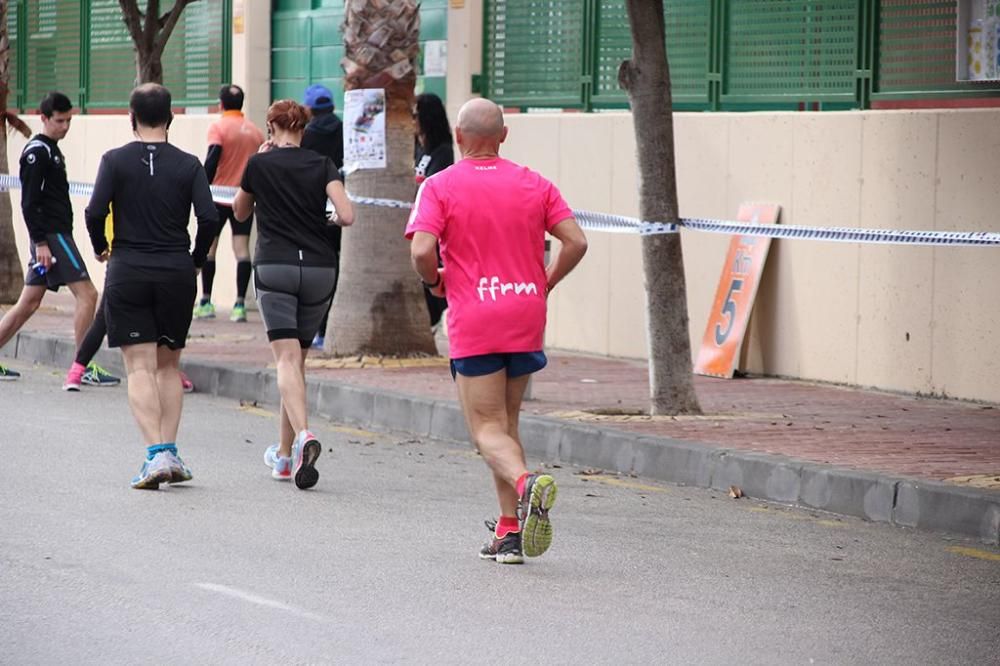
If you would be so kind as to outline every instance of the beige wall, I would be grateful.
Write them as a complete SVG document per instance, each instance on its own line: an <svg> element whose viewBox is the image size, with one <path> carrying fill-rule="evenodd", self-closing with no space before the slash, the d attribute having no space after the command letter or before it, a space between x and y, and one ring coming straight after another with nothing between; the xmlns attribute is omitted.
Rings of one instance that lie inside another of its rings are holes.
<svg viewBox="0 0 1000 666"><path fill-rule="evenodd" d="M259 0L236 0L233 4L234 18L234 27L239 24L238 19L242 18L243 32L234 32L233 39L232 66L234 83L244 88L246 96L244 111L254 122L263 128L266 111L271 102L271 16L270 3Z"/></svg>
<svg viewBox="0 0 1000 666"><path fill-rule="evenodd" d="M1000 169L1000 112L993 110L957 111L711 114L675 114L680 208L683 216L732 218L741 201L766 201L781 204L783 224L916 229L1000 231L1000 191L995 182ZM1000 402L1000 355L994 339L1000 332L1000 248L905 247L788 240L773 244L752 323L752 346L743 369L760 373ZM511 132L504 155L529 165L557 182L572 207L637 216L637 188L631 115L624 113L508 115ZM640 243L636 237L591 232L591 249L582 266L553 295L547 342L550 347L641 359L646 354ZM699 345L719 277L728 237L683 231L692 345Z"/></svg>

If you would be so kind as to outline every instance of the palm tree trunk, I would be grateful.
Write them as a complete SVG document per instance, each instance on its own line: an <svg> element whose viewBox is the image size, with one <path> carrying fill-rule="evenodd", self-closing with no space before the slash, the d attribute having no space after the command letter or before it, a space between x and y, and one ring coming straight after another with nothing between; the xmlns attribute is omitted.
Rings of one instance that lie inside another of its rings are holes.
<svg viewBox="0 0 1000 666"><path fill-rule="evenodd" d="M18 257L14 231L12 206L9 191L1 191L0 196L0 303L12 303L18 298L23 284L22 265ZM27 126L13 113L8 110L10 71L10 45L8 33L8 0L0 0L0 173L9 173L7 150L7 137L8 125L19 131L26 136L30 136Z"/></svg>
<svg viewBox="0 0 1000 666"><path fill-rule="evenodd" d="M421 284L413 275L409 255L409 243L402 237L409 211L385 207L357 206L354 225L343 232L340 279L326 334L328 350L343 355L366 353L400 355L436 352ZM386 90L386 133L387 165L386 169L357 171L347 178L347 189L354 195L412 201L414 195L413 162L414 130L412 112L414 102L415 60L419 52L419 8L413 0L387 0L380 3L350 0L346 4L344 35L346 55L342 63L346 71L345 89L382 88Z"/></svg>

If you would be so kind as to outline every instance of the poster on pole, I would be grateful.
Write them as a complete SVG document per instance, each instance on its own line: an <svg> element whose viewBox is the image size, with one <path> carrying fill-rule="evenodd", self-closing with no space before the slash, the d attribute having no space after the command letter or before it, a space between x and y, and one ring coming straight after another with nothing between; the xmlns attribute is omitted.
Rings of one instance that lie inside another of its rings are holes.
<svg viewBox="0 0 1000 666"><path fill-rule="evenodd" d="M344 166L360 169L377 169L386 167L385 89L358 89L345 92L344 127Z"/></svg>
<svg viewBox="0 0 1000 666"><path fill-rule="evenodd" d="M771 242L771 238L752 236L733 236L731 241L694 369L695 374L732 379L735 370ZM737 221L754 224L777 224L781 207L774 204L755 204L745 203L740 205Z"/></svg>

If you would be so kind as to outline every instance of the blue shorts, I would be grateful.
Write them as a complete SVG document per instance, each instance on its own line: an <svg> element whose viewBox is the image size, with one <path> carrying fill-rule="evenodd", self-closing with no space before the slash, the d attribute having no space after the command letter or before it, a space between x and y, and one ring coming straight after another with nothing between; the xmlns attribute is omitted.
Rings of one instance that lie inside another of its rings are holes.
<svg viewBox="0 0 1000 666"><path fill-rule="evenodd" d="M482 376L494 373L506 368L508 377L517 377L536 372L544 368L547 364L547 359L543 351L535 352L497 353L466 357L450 360L450 366L453 379L459 374L468 377Z"/></svg>

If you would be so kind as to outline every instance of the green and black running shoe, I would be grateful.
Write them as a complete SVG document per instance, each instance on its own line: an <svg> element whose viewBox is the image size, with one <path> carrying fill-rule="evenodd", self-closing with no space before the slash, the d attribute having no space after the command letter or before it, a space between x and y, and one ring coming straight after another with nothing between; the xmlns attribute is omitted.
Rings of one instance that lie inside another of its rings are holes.
<svg viewBox="0 0 1000 666"><path fill-rule="evenodd" d="M0 364L0 381L11 381L16 380L20 378L20 373L4 366Z"/></svg>
<svg viewBox="0 0 1000 666"><path fill-rule="evenodd" d="M94 362L90 362L81 378L82 383L90 386L105 387L116 386L121 383L121 379L113 375Z"/></svg>
<svg viewBox="0 0 1000 666"><path fill-rule="evenodd" d="M553 530L548 514L556 499L557 487L554 478L547 474L530 474L526 480L523 494L519 501L518 516L521 526L522 545L524 556L537 557L545 553L552 544Z"/></svg>

